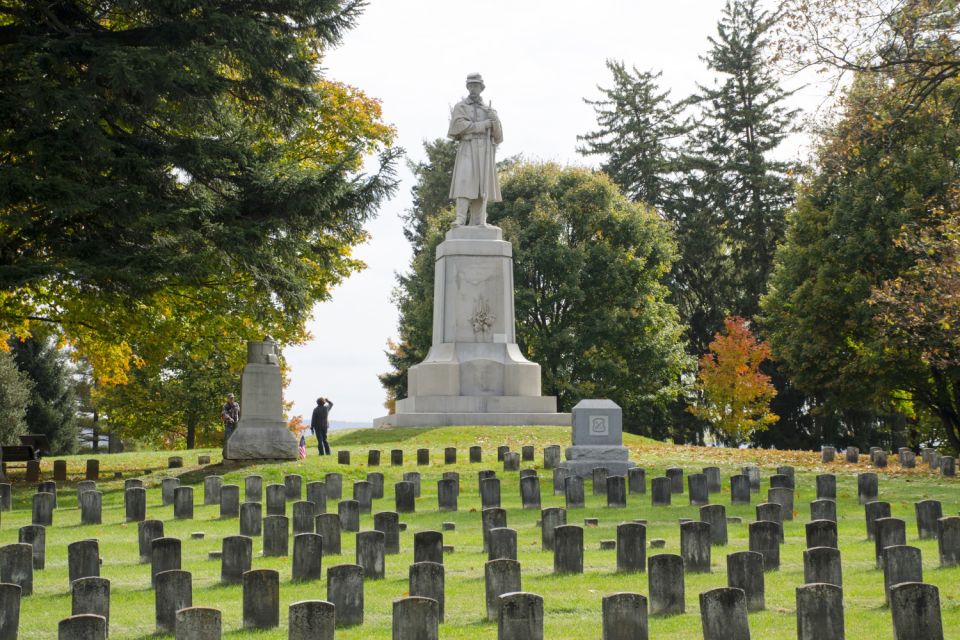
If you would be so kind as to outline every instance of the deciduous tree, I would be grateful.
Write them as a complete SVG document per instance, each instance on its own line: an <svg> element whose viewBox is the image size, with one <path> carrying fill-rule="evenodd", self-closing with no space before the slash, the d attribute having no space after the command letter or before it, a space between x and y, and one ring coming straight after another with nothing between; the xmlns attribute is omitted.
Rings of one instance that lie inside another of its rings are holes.
<svg viewBox="0 0 960 640"><path fill-rule="evenodd" d="M744 318L735 317L725 319L725 330L717 333L710 345L710 351L700 359L697 386L702 401L690 407L690 411L710 423L722 440L736 444L746 441L757 432L763 431L778 421L779 417L771 412L770 403L777 394L769 376L761 372L761 365L769 358L770 348L766 343L757 341Z"/></svg>

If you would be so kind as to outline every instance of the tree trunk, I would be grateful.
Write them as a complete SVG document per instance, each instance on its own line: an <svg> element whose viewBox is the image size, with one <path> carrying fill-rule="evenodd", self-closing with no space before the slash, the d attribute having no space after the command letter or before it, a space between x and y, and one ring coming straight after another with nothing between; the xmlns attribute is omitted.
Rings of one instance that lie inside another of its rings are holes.
<svg viewBox="0 0 960 640"><path fill-rule="evenodd" d="M194 449L195 447L196 433L197 421L192 419L187 422L186 445L186 449Z"/></svg>
<svg viewBox="0 0 960 640"><path fill-rule="evenodd" d="M100 435L99 424L99 415L97 410L95 409L93 413L92 440L92 448L93 452L99 452L99 439Z"/></svg>

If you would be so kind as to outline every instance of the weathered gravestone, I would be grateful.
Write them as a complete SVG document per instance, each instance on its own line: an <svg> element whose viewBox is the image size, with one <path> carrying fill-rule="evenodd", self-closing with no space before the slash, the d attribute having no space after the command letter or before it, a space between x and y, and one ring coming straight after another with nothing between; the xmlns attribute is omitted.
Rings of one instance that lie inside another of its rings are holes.
<svg viewBox="0 0 960 640"><path fill-rule="evenodd" d="M155 611L156 630L160 633L171 633L175 632L176 612L182 609L192 607L192 577L190 572L179 570L167 570L154 575Z"/></svg>
<svg viewBox="0 0 960 640"><path fill-rule="evenodd" d="M699 599L700 603L701 621L704 640L750 640L750 635L745 592L741 589L729 587L722 587L709 590L700 594Z"/></svg>
<svg viewBox="0 0 960 640"><path fill-rule="evenodd" d="M286 557L288 553L289 527L289 521L287 517L282 515L268 515L263 520L263 557Z"/></svg>
<svg viewBox="0 0 960 640"><path fill-rule="evenodd" d="M905 582L890 587L890 609L893 621L894 640L944 640L939 591L936 586L914 582Z"/></svg>
<svg viewBox="0 0 960 640"><path fill-rule="evenodd" d="M400 541L399 514L396 512L379 512L374 515L374 530L381 531L384 535L384 552L388 555L400 554Z"/></svg>
<svg viewBox="0 0 960 640"><path fill-rule="evenodd" d="M0 583L4 583L16 585L21 589L21 596L33 595L33 553L31 544L17 543L0 546Z"/></svg>
<svg viewBox="0 0 960 640"><path fill-rule="evenodd" d="M239 527L239 531L241 535L256 537L261 535L262 529L262 504L255 502L245 502L240 505Z"/></svg>
<svg viewBox="0 0 960 640"><path fill-rule="evenodd" d="M435 562L441 564L443 563L443 534L439 531L433 531L431 530L418 532L414 534L414 562ZM486 544L488 551L490 548L490 532L497 527L492 527L486 531Z"/></svg>
<svg viewBox="0 0 960 640"><path fill-rule="evenodd" d="M745 593L748 612L765 610L764 558L762 554L754 551L744 551L728 554L726 559L727 571L727 582L729 587L742 589Z"/></svg>
<svg viewBox="0 0 960 640"><path fill-rule="evenodd" d="M616 593L602 598L602 640L647 640L649 636L647 599L638 593Z"/></svg>
<svg viewBox="0 0 960 640"><path fill-rule="evenodd" d="M816 476L816 493L817 499L827 499L836 500L836 476L833 474L820 474Z"/></svg>
<svg viewBox="0 0 960 640"><path fill-rule="evenodd" d="M22 589L19 585L10 583L0 583L0 640L17 640L19 636L19 621L21 605Z"/></svg>
<svg viewBox="0 0 960 640"><path fill-rule="evenodd" d="M223 484L223 477L217 475L205 476L203 485L204 489L204 497L203 501L204 505L219 505L221 497L221 491Z"/></svg>
<svg viewBox="0 0 960 640"><path fill-rule="evenodd" d="M751 498L750 480L748 476L742 475L734 475L730 477L731 495L731 504L750 504Z"/></svg>
<svg viewBox="0 0 960 640"><path fill-rule="evenodd" d="M152 583L156 588L157 576L159 573L181 569L181 540L171 537L161 537L154 539L151 543L151 569ZM99 561L97 561L97 566L99 571ZM87 562L92 566L92 561ZM87 556L92 555L88 553Z"/></svg>
<svg viewBox="0 0 960 640"><path fill-rule="evenodd" d="M574 573L578 574L583 573L583 528L576 525L559 525L554 528L554 574Z"/></svg>
<svg viewBox="0 0 960 640"><path fill-rule="evenodd" d="M757 521L749 524L749 549L763 555L765 572L779 569L780 563L780 538L782 530L780 523L768 521Z"/></svg>
<svg viewBox="0 0 960 640"><path fill-rule="evenodd" d="M280 583L278 571L268 569L255 569L245 572L242 577L243 607L243 626L247 629L269 629L279 626L279 597Z"/></svg>
<svg viewBox="0 0 960 640"><path fill-rule="evenodd" d="M936 500L922 500L915 503L915 512L919 538L922 539L936 539L938 534L938 520L943 517L942 504Z"/></svg>
<svg viewBox="0 0 960 640"><path fill-rule="evenodd" d="M807 548L818 547L827 547L838 548L838 534L836 522L831 520L813 520L805 524L806 542Z"/></svg>
<svg viewBox="0 0 960 640"><path fill-rule="evenodd" d="M363 531L356 534L355 563L362 568L365 579L377 580L385 578L385 537L382 531Z"/></svg>
<svg viewBox="0 0 960 640"><path fill-rule="evenodd" d="M681 614L685 612L684 593L684 562L681 556L670 554L661 554L648 558L648 582L650 609L650 615L666 615Z"/></svg>
<svg viewBox="0 0 960 640"><path fill-rule="evenodd" d="M88 577L76 580L71 583L71 614L75 616L83 614L91 614L100 616L104 618L105 630L106 635L109 635L110 606L110 581L104 578L96 577Z"/></svg>
<svg viewBox="0 0 960 640"><path fill-rule="evenodd" d="M261 476L257 475L247 475L244 480L245 493L244 502L261 502L263 497L263 480Z"/></svg>
<svg viewBox="0 0 960 640"><path fill-rule="evenodd" d="M884 576L885 598L889 605L890 588L894 585L909 582L923 582L923 574L921 550L915 547L903 545L892 545L884 548L882 552L882 561Z"/></svg>
<svg viewBox="0 0 960 640"><path fill-rule="evenodd" d="M439 623L444 621L445 595L445 573L443 564L432 562L415 562L409 566L408 581L408 590L410 595L434 599L438 604Z"/></svg>
<svg viewBox="0 0 960 640"><path fill-rule="evenodd" d="M175 618L175 634L176 640L220 640L222 632L222 615L219 609L204 607L188 607L176 611Z"/></svg>
<svg viewBox="0 0 960 640"><path fill-rule="evenodd" d="M335 607L332 603L320 600L298 601L289 606L288 623L289 634L287 640L334 640L335 634L336 619Z"/></svg>
<svg viewBox="0 0 960 640"><path fill-rule="evenodd" d="M93 614L81 614L79 615L71 616L60 621L58 625L58 640L106 640L106 620L101 616Z"/></svg>
<svg viewBox="0 0 960 640"><path fill-rule="evenodd" d="M222 485L220 491L219 514L220 518L236 518L239 516L240 504L240 489L238 485Z"/></svg>
<svg viewBox="0 0 960 640"><path fill-rule="evenodd" d="M580 508L584 508L585 504L585 495L583 478L571 475L564 479L564 486L565 504L567 509Z"/></svg>
<svg viewBox="0 0 960 640"><path fill-rule="evenodd" d="M507 593L518 592L521 588L521 569L518 561L506 559L499 559L486 562L484 566L486 611L488 620L498 620L500 604L500 596Z"/></svg>
<svg viewBox="0 0 960 640"><path fill-rule="evenodd" d="M357 500L341 500L338 504L338 512L340 519L342 531L359 532L360 514L360 506Z"/></svg>
<svg viewBox="0 0 960 640"><path fill-rule="evenodd" d="M314 503L306 501L298 501L293 504L292 513L293 535L305 533L313 533L315 529L315 516Z"/></svg>
<svg viewBox="0 0 960 640"><path fill-rule="evenodd" d="M295 502L302 499L302 476L295 474L289 474L284 477L285 496L287 501Z"/></svg>
<svg viewBox="0 0 960 640"><path fill-rule="evenodd" d="M339 515L329 513L317 515L315 519L316 531L322 538L323 542L322 551L323 555L339 555L341 552L341 523Z"/></svg>
<svg viewBox="0 0 960 640"><path fill-rule="evenodd" d="M539 595L522 592L514 592L500 596L500 605L498 621L498 640L543 640L543 599Z"/></svg>
<svg viewBox="0 0 960 640"><path fill-rule="evenodd" d="M680 524L681 555L684 561L684 567L687 572L694 573L709 573L711 569L711 554L710 525L705 522L690 521Z"/></svg>
<svg viewBox="0 0 960 640"><path fill-rule="evenodd" d="M46 528L40 525L27 525L20 528L18 532L18 542L24 544L29 544L32 548L32 561L34 570L41 570L45 568Z"/></svg>
<svg viewBox="0 0 960 640"><path fill-rule="evenodd" d="M363 568L358 565L338 565L327 569L327 601L334 605L336 613L336 627L340 628L363 624L364 614L364 594L363 585L364 577Z"/></svg>
<svg viewBox="0 0 960 640"><path fill-rule="evenodd" d="M710 541L712 545L719 546L727 545L728 539L728 526L725 506L717 504L709 504L701 507L699 512L701 521L710 525Z"/></svg>
<svg viewBox="0 0 960 640"><path fill-rule="evenodd" d="M943 518L938 521L938 545L941 568L946 568L960 566L960 516L952 516Z"/></svg>
<svg viewBox="0 0 960 640"><path fill-rule="evenodd" d="M225 584L241 584L243 574L252 568L252 558L253 542L251 538L247 536L238 535L225 537L222 541L221 566L221 582Z"/></svg>
<svg viewBox="0 0 960 640"><path fill-rule="evenodd" d="M139 522L145 520L146 516L146 506L147 494L145 489L141 487L131 487L124 490L125 521L130 522Z"/></svg>
<svg viewBox="0 0 960 640"><path fill-rule="evenodd" d="M517 560L517 531L506 527L497 527L489 530L488 535L488 560L503 559Z"/></svg>
<svg viewBox="0 0 960 640"><path fill-rule="evenodd" d="M842 588L836 585L825 583L815 583L801 586L796 588L796 600L797 634L798 640L845 640Z"/></svg>
<svg viewBox="0 0 960 640"><path fill-rule="evenodd" d="M643 524L635 523L622 523L617 526L616 550L617 554L617 571L625 573L632 572L643 572L646 568L646 528Z"/></svg>
<svg viewBox="0 0 960 640"><path fill-rule="evenodd" d="M292 581L303 581L320 580L322 576L322 554L323 540L321 535L313 533L302 533L294 536L294 545L292 565Z"/></svg>
<svg viewBox="0 0 960 640"><path fill-rule="evenodd" d="M266 512L267 516L276 515L283 516L286 512L286 487L282 484L269 484L266 488Z"/></svg>
<svg viewBox="0 0 960 640"><path fill-rule="evenodd" d="M804 582L808 584L819 583L832 584L842 588L842 567L840 550L834 547L818 547L807 548L803 553L804 571Z"/></svg>
<svg viewBox="0 0 960 640"><path fill-rule="evenodd" d="M436 600L430 598L411 596L393 600L392 636L393 640L439 640L439 606Z"/></svg>

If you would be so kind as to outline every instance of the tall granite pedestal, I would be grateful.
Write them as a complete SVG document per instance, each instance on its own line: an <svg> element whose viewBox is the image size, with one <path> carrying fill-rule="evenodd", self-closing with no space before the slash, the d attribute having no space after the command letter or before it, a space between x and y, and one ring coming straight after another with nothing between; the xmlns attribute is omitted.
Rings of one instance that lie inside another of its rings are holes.
<svg viewBox="0 0 960 640"><path fill-rule="evenodd" d="M560 463L560 467L569 469L572 475L583 477L590 476L594 468L602 467L608 469L608 475L627 475L629 469L635 467L635 463L629 461L629 450L622 445L622 409L611 400L599 399L584 399L573 408L572 417L572 446L566 449L566 460Z"/></svg>
<svg viewBox="0 0 960 640"><path fill-rule="evenodd" d="M282 396L282 381L276 344L270 340L248 342L248 358L242 375L241 392L241 417L235 430L225 444L223 454L225 460L298 459L298 443L295 437L289 430L283 417Z"/></svg>
<svg viewBox="0 0 960 640"><path fill-rule="evenodd" d="M541 366L526 359L516 344L512 260L512 245L502 239L502 230L492 226L463 226L451 229L436 251L432 347L424 361L410 369L408 375L408 397L397 401L395 414L374 420L374 426L504 425L561 425L569 423L569 414L556 413L556 397L541 395Z"/></svg>

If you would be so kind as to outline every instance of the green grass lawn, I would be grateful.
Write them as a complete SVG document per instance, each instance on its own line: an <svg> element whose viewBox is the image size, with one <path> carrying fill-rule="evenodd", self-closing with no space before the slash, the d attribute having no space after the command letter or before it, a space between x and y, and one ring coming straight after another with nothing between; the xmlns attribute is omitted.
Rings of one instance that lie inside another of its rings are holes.
<svg viewBox="0 0 960 640"><path fill-rule="evenodd" d="M360 430L332 435L331 446L352 451L352 465L339 466L335 456L318 458L312 441L307 461L245 467L224 473L220 466L197 467L197 454L210 453L218 463L220 451L171 452L184 457L185 468L166 470L167 451L100 455L104 503L103 526L80 525L75 489L88 455L67 457L71 482L60 484L53 528L47 530L46 569L34 573L35 594L23 599L20 638L54 638L59 620L70 615L66 546L76 540L98 537L103 564L101 574L112 582L110 633L113 640L154 636L154 601L148 564L138 564L137 523L124 524L123 479L112 479L116 470L126 477L142 477L148 490L148 517L165 521L165 534L183 540L183 568L193 574L193 604L222 610L225 637L286 638L287 605L303 599L326 599L326 582L291 583L291 558L260 558L261 539L254 539L254 568L274 568L281 574L281 628L265 632L243 632L241 587L219 585L220 561L207 559L208 552L220 550L222 537L238 534L238 519L220 520L218 506L203 506L202 476L222 472L227 482L243 487L244 474L262 474L265 484L281 483L285 474L302 474L305 484L332 470L344 474L344 495L351 496L351 481L366 477L366 450L377 447L383 451L379 470L385 474L385 499L375 501L373 511L394 510L392 486L406 470L422 473L422 497L417 500L418 513L400 517L409 527L401 536L401 554L386 557L386 580L365 582L365 625L336 632L339 639L390 639L392 600L407 595L407 568L413 559L413 532L441 528L442 521L456 522L456 531L444 532L444 541L457 549L445 557L446 619L439 632L444 639L496 639L496 624L485 621L482 541L476 471L495 468L501 480L503 507L508 510L508 526L517 530L523 589L544 597L546 639L601 637L601 597L620 591L648 592L646 574L617 575L615 551L599 551L600 540L616 538L616 524L637 518L648 519L648 538L666 538L666 553L679 553L679 518L698 518L698 508L686 506L688 496L674 496L674 506L651 508L650 495L629 495L627 509L606 509L605 497L594 496L587 481L587 508L568 511L569 524L582 524L584 517L599 517L599 527L584 530L584 575L553 577L551 552L540 551L539 512L520 509L518 472L504 472L496 459L496 446L507 443L516 452L525 444L536 445L536 461L521 463L521 468L542 467L542 446L569 443L569 427L461 428ZM712 573L686 576L686 615L650 619L651 638L702 638L697 594L726 584L725 554L748 549L747 523L754 519L754 506L729 506L729 477L745 462L759 462L763 472L761 498L754 494L754 504L765 500L768 477L780 463L797 466L796 520L786 523L780 571L766 574L766 611L749 615L753 637L765 640L796 639L794 589L803 583L804 523L809 520L808 503L815 498L815 474L827 471L837 473L840 546L842 554L847 639L892 638L891 615L884 605L882 573L874 568L873 543L866 541L862 506L857 504L855 473L868 467L840 462L822 465L817 454L806 452L746 451L674 446L625 435L633 460L647 469L647 482L671 466L682 466L688 474L710 465L721 466L724 490L712 500L727 506L727 515L743 517L743 524L729 526L730 544L713 548ZM943 502L945 516L960 513L960 481L944 479L922 468L901 471L893 458L888 470L880 470L880 498L891 503L893 516L907 520L908 543L922 549L925 581L939 587L946 638L960 638L960 568L940 569L936 541L918 540L912 503L929 497ZM160 479L174 473L195 487L195 519L173 521L172 506L160 506ZM22 470L14 470L14 511L2 514L0 544L17 542L17 528L30 522L30 500L35 488L23 482ZM460 512L437 513L436 481L449 470L461 472ZM354 534L343 533L343 555L324 558L324 567L354 562ZM553 496L550 470L540 472L543 507L564 506L563 496ZM477 465L467 463L467 447L481 444L485 461ZM415 451L423 446L431 448L431 467L417 467ZM443 465L443 447L458 447L458 465ZM389 449L404 449L404 467L390 467ZM43 479L52 478L52 458L43 461ZM361 516L361 529L372 529L373 515ZM189 539L194 531L205 532L204 540ZM336 512L336 501L328 501L328 510Z"/></svg>

